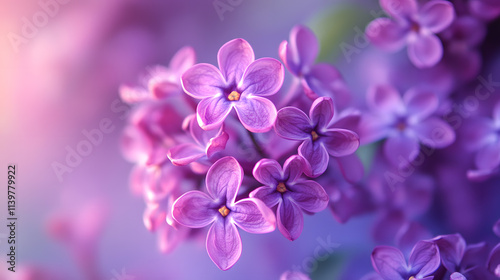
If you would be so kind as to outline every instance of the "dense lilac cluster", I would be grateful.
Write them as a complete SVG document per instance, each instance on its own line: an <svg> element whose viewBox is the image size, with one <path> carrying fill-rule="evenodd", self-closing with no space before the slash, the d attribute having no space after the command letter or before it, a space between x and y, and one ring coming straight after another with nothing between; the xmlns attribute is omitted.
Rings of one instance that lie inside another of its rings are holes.
<svg viewBox="0 0 500 280"><path fill-rule="evenodd" d="M158 232L161 251L168 252L183 241L206 233L206 248L211 259L223 271L236 264L243 250L239 230L262 235L277 229L289 240L299 239L304 226L304 214L313 214L329 208L337 222L344 223L357 214L375 213L373 236L376 242L398 246L377 246L372 252L372 264L377 274L366 275L366 279L493 279L500 276L500 244L491 249L485 242L467 245L461 234L441 235L431 239L431 225L422 221L439 198L441 208L450 207L452 229L473 225L476 216L465 214L470 206L452 202L455 191L462 189L474 193L469 186L492 183L500 168L500 99L492 94L476 96L483 104L465 117L456 110L458 104L473 95L478 81L499 87L490 76L477 78L481 69L480 47L485 37L487 24L500 14L500 3L495 0L446 1L380 0L380 5L389 16L373 20L366 28L366 35L372 44L385 50L396 51L407 45L409 65L422 73L421 81L408 88L401 88L384 80L373 84L361 93L353 93L336 68L328 63L316 63L320 44L311 29L296 25L277 50L283 63L273 58L255 58L253 49L245 39L234 39L223 45L217 54L218 66L195 62L195 51L187 46L174 55L168 68L157 66L151 70L139 87L121 87L121 98L135 107L124 133L122 145L125 156L136 164L131 174L132 191L145 199L144 223L149 230ZM452 77L453 85L443 88L429 84L427 71L446 73L440 76ZM285 272L281 279L309 279L299 272ZM288 91L282 90L286 68L290 75ZM493 229L500 236L500 220ZM454 197L461 202L468 198Z"/></svg>

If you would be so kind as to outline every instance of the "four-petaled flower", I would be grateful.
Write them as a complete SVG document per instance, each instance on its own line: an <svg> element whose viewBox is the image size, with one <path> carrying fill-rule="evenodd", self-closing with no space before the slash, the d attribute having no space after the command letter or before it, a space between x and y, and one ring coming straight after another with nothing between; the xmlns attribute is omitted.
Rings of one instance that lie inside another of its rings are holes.
<svg viewBox="0 0 500 280"><path fill-rule="evenodd" d="M255 198L248 198L235 201L243 178L243 170L235 158L231 157L224 157L214 163L207 173L206 180L207 194L200 191L190 191L184 194L175 201L172 207L172 216L179 224L193 228L199 228L211 225L207 235L206 244L208 253L213 262L222 270L226 270L232 267L240 257L242 249L241 239L236 226L250 233L267 233L275 230L275 217L271 210L261 201Z"/></svg>
<svg viewBox="0 0 500 280"><path fill-rule="evenodd" d="M354 132L346 129L332 128L329 126L334 115L334 109L332 99L328 97L320 97L314 101L310 109L309 117L302 111L295 107L286 107L279 110L275 125L276 134L286 139L303 141L298 150L299 155L305 158L308 163L304 173L308 176L312 177L316 177L324 173L328 165L329 159L329 155L336 157L340 157L352 154L356 151L359 146L359 136Z"/></svg>
<svg viewBox="0 0 500 280"><path fill-rule="evenodd" d="M370 41L377 46L390 51L396 51L408 44L408 55L411 61L416 67L421 68L431 67L437 64L441 59L443 55L443 46L440 40L435 34L445 30L453 22L455 15L453 6L450 2L442 0L433 0L428 2L419 8L416 0L380 0L380 4L384 11L388 13L392 18L379 18L372 21L366 28L366 34Z"/></svg>
<svg viewBox="0 0 500 280"><path fill-rule="evenodd" d="M304 168L304 159L298 155L294 155L286 160L282 169L277 161L270 159L261 159L255 166L253 173L255 179L265 186L256 189L250 193L250 197L254 197L260 199L269 207L273 207L278 204L276 212L278 229L288 239L293 241L299 237L303 228L303 218L302 209L306 211L315 213L323 210L327 207L329 199L327 194L321 185L314 181L301 178Z"/></svg>
<svg viewBox="0 0 500 280"><path fill-rule="evenodd" d="M220 70L212 65L204 63L196 64L185 72L181 79L183 87L186 93L193 97L201 100L197 107L197 120L202 128L208 130L218 127L225 119L234 107L239 118L244 127L252 132L265 132L272 128L276 117L276 109L273 103L262 96L269 96L274 94L281 88L284 78L284 68L278 60L271 58L262 58L255 61L254 52L248 42L242 39L235 39L223 45L218 52L218 62Z"/></svg>

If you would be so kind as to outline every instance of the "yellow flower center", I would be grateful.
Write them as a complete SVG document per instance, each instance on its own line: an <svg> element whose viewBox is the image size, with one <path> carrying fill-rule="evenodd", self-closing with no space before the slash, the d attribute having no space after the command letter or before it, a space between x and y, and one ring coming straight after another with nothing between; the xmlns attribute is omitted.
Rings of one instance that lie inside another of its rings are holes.
<svg viewBox="0 0 500 280"><path fill-rule="evenodd" d="M315 131L311 131L312 139L314 141L316 141L319 137L319 136Z"/></svg>
<svg viewBox="0 0 500 280"><path fill-rule="evenodd" d="M223 206L222 207L218 209L219 213L224 217L226 217L230 212L230 211L225 205Z"/></svg>
<svg viewBox="0 0 500 280"><path fill-rule="evenodd" d="M228 98L227 96L228 100L233 101L237 101L241 98L240 97L241 94L236 91L232 91L228 96Z"/></svg>
<svg viewBox="0 0 500 280"><path fill-rule="evenodd" d="M285 184L282 182L280 182L277 186L277 191L281 193L283 193L287 191Z"/></svg>
<svg viewBox="0 0 500 280"><path fill-rule="evenodd" d="M413 276L412 276L407 280L414 280L417 279Z"/></svg>

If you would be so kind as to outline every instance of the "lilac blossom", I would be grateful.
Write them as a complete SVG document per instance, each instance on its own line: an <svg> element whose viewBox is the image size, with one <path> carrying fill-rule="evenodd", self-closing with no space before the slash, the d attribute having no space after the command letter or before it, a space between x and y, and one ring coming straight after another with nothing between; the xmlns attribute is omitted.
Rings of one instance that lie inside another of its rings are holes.
<svg viewBox="0 0 500 280"><path fill-rule="evenodd" d="M329 156L341 157L353 154L359 146L359 137L355 132L345 129L337 128L333 128L329 126L334 115L334 109L332 99L328 97L320 97L314 101L310 109L308 117L303 111L294 107L286 107L279 110L275 125L276 133L283 138L291 140L302 141L302 144L298 148L298 154L305 158L307 162L306 175L312 177L316 177L324 173L328 165L329 160Z"/></svg>
<svg viewBox="0 0 500 280"><path fill-rule="evenodd" d="M298 271L286 271L281 275L279 280L310 280L310 278L306 275L305 274Z"/></svg>
<svg viewBox="0 0 500 280"><path fill-rule="evenodd" d="M271 210L261 201L255 198L246 198L235 202L243 177L243 170L234 157L224 157L213 164L206 175L206 187L209 194L196 190L187 192L178 198L172 206L172 216L181 225L193 228L201 228L210 225L206 241L207 252L214 263L222 270L226 270L232 267L240 257L242 249L241 239L236 226L248 232L258 234L272 232L275 228L275 217Z"/></svg>
<svg viewBox="0 0 500 280"><path fill-rule="evenodd" d="M440 40L435 34L445 30L453 22L455 15L453 6L450 2L441 0L432 0L419 7L416 0L380 0L380 4L384 11L389 14L392 18L380 18L376 19L369 24L366 29L366 35L374 45L389 51L396 51L408 44L408 55L412 63L419 68L425 68L434 66L441 60L443 53L443 46Z"/></svg>
<svg viewBox="0 0 500 280"><path fill-rule="evenodd" d="M434 115L435 114L439 104L438 98L431 92L416 88L412 88L407 91L402 98L396 89L389 85L378 85L370 88L367 95L367 101L370 112L366 114L361 122L360 127L361 140L364 144L386 138L383 148L384 154L391 164L395 166L403 165L407 165L418 156L420 149L420 144L434 148L443 148L448 146L454 142L455 138L455 133L449 124Z"/></svg>
<svg viewBox="0 0 500 280"><path fill-rule="evenodd" d="M292 241L299 237L303 228L303 211L315 213L324 210L328 204L328 196L322 186L318 183L314 181L301 178L305 165L304 159L296 154L286 160L282 168L278 162L272 159L261 159L255 166L253 173L254 178L265 186L258 188L251 192L249 196L262 200L269 207L277 206L276 212L278 229L288 239Z"/></svg>
<svg viewBox="0 0 500 280"><path fill-rule="evenodd" d="M372 263L375 270L384 280L391 280L424 279L429 280L433 279L432 274L436 271L440 264L440 259L438 247L433 243L429 241L419 241L414 247L411 252L407 263L403 254L399 249L388 246L377 246L372 253Z"/></svg>
<svg viewBox="0 0 500 280"><path fill-rule="evenodd" d="M498 1L494 0L471 0L467 3L469 4L469 8L472 14L481 19L490 21L495 19L496 18L500 15L500 4Z"/></svg>
<svg viewBox="0 0 500 280"><path fill-rule="evenodd" d="M500 243L493 248L488 258L487 265L489 271L498 278L500 278Z"/></svg>
<svg viewBox="0 0 500 280"><path fill-rule="evenodd" d="M310 99L314 100L320 96L330 96L335 100L335 104L342 107L348 103L350 96L347 87L338 70L330 64L324 63L320 63L314 64L319 52L319 44L317 39L313 32L307 27L300 25L296 25L291 29L289 41L284 41L280 44L279 53L281 59L287 68L295 77L299 79L303 89L306 94Z"/></svg>
<svg viewBox="0 0 500 280"><path fill-rule="evenodd" d="M284 79L284 68L280 62L272 58L262 58L255 61L254 52L248 42L242 39L235 39L228 42L221 47L218 54L219 69L212 65L204 63L196 64L183 74L181 80L185 92L196 99L201 99L197 107L197 119L201 127L208 130L216 128L223 122L234 107L242 126L252 132L264 132L271 129L276 117L276 109L273 103L264 97L275 94L281 87Z"/></svg>

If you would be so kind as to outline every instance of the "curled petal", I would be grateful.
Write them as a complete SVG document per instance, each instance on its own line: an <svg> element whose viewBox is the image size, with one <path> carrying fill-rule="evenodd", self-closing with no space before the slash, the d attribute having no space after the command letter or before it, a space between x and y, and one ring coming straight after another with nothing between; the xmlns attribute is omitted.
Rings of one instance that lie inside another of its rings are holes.
<svg viewBox="0 0 500 280"><path fill-rule="evenodd" d="M286 198L279 204L277 210L277 223L279 231L288 239L292 241L299 237L303 229L303 214L300 208L292 201Z"/></svg>
<svg viewBox="0 0 500 280"><path fill-rule="evenodd" d="M225 98L221 96L210 98L206 98L200 101L197 107L197 119L199 126L205 130L210 130L218 128L223 122L232 109L232 105Z"/></svg>
<svg viewBox="0 0 500 280"><path fill-rule="evenodd" d="M409 137L402 135L396 135L387 139L384 144L384 154L387 160L394 166L406 166L415 159L418 154L420 150L419 142L415 138Z"/></svg>
<svg viewBox="0 0 500 280"><path fill-rule="evenodd" d="M455 17L455 14L453 6L450 2L446 1L439 0L435 0L426 3L419 11L419 23L424 26L428 29L433 33L438 33L442 31L449 26L453 21Z"/></svg>
<svg viewBox="0 0 500 280"><path fill-rule="evenodd" d="M441 42L437 36L433 34L427 35L419 35L414 41L409 43L408 48L408 54L411 62L418 68L427 68L435 66L441 59L443 55L443 46Z"/></svg>
<svg viewBox="0 0 500 280"><path fill-rule="evenodd" d="M216 161L210 168L207 173L206 180L206 185L208 192L213 198L229 205L234 203L237 194L243 179L243 169L235 158L228 156Z"/></svg>
<svg viewBox="0 0 500 280"><path fill-rule="evenodd" d="M217 95L222 93L225 86L225 82L219 70L213 65L204 63L200 63L195 65L187 70L181 77L182 86L185 92L194 98L201 99Z"/></svg>
<svg viewBox="0 0 500 280"><path fill-rule="evenodd" d="M219 49L218 56L218 61L219 67L223 76L229 85L235 85L239 83L242 77L245 70L255 59L254 53L252 48L248 42L243 39L239 38L230 41L226 43Z"/></svg>
<svg viewBox="0 0 500 280"><path fill-rule="evenodd" d="M199 191L189 191L177 199L172 206L172 216L179 224L193 228L199 228L204 227L215 221L217 212L212 207L214 203L211 197L204 193Z"/></svg>
<svg viewBox="0 0 500 280"><path fill-rule="evenodd" d="M277 192L275 187L263 186L252 191L249 195L252 198L256 198L262 201L265 205L269 207L273 207L281 201L281 193Z"/></svg>
<svg viewBox="0 0 500 280"><path fill-rule="evenodd" d="M403 99L407 107L408 113L411 116L412 120L416 122L424 119L434 113L438 106L439 101L437 97L434 93L427 91L420 90L415 88L412 88L405 93Z"/></svg>
<svg viewBox="0 0 500 280"><path fill-rule="evenodd" d="M204 150L197 145L190 143L184 143L175 146L171 148L167 152L167 156L174 165L179 166L183 166L193 162L199 159L205 155Z"/></svg>
<svg viewBox="0 0 500 280"><path fill-rule="evenodd" d="M189 68L195 64L196 58L196 54L193 48L189 46L185 46L176 52L176 53L172 58L169 64L169 68L176 71L180 74L184 72Z"/></svg>
<svg viewBox="0 0 500 280"><path fill-rule="evenodd" d="M311 138L310 132L312 131L313 125L308 117L304 112L299 109L295 107L286 107L278 110L275 126L276 133L281 137L292 140L303 140Z"/></svg>
<svg viewBox="0 0 500 280"><path fill-rule="evenodd" d="M380 0L380 4L383 9L389 14L393 17L403 19L401 18L406 18L417 13L417 2L414 0Z"/></svg>
<svg viewBox="0 0 500 280"><path fill-rule="evenodd" d="M475 163L478 168L481 169L489 170L497 168L500 164L500 141L495 141L497 142L492 142L487 144L479 150L475 158Z"/></svg>
<svg viewBox="0 0 500 280"><path fill-rule="evenodd" d="M296 183L291 186L289 186L290 190L290 197L298 206L307 211L315 213L324 210L328 205L329 199L328 195L320 184L314 181L310 180L304 180Z"/></svg>
<svg viewBox="0 0 500 280"><path fill-rule="evenodd" d="M214 263L222 270L227 270L235 264L241 255L242 249L242 245L240 236L236 227L229 219L219 219L213 224L208 233L206 242L207 252Z"/></svg>
<svg viewBox="0 0 500 280"><path fill-rule="evenodd" d="M261 58L251 63L246 70L238 87L241 90L242 94L249 95L267 96L275 94L282 86L284 79L284 69L282 64L277 60L273 58Z"/></svg>
<svg viewBox="0 0 500 280"><path fill-rule="evenodd" d="M309 114L311 120L315 128L320 130L327 127L331 121L334 115L334 108L332 99L329 97L320 97L315 100L311 106Z"/></svg>
<svg viewBox="0 0 500 280"><path fill-rule="evenodd" d="M389 113L399 113L404 112L404 105L401 97L399 93L395 88L390 85L377 85L369 88L367 95L367 104L374 111L386 114Z"/></svg>
<svg viewBox="0 0 500 280"><path fill-rule="evenodd" d="M407 31L402 28L398 23L391 19L387 18L378 18L369 23L369 24L366 28L365 33L370 42L376 46L387 51L391 51L392 52L397 51L404 47L406 43Z"/></svg>
<svg viewBox="0 0 500 280"><path fill-rule="evenodd" d="M354 153L358 149L359 145L359 138L357 134L349 130L343 129L329 129L321 139L328 153L332 156L336 157L340 157L350 155Z"/></svg>
<svg viewBox="0 0 500 280"><path fill-rule="evenodd" d="M232 208L231 217L236 225L247 232L257 234L267 233L275 230L276 225L276 220L273 212L263 202L258 199L254 198L246 198L238 201Z"/></svg>
<svg viewBox="0 0 500 280"><path fill-rule="evenodd" d="M410 254L408 265L411 267L412 273L416 273L416 279L428 276L434 272L439 267L440 263L439 249L438 249L437 245L432 242L428 241L419 241L415 246Z"/></svg>
<svg viewBox="0 0 500 280"><path fill-rule="evenodd" d="M253 175L255 179L266 186L275 187L279 181L283 180L284 175L283 171L281 167L277 161L272 159L261 159L255 166L253 170Z"/></svg>
<svg viewBox="0 0 500 280"><path fill-rule="evenodd" d="M299 179L302 174L303 174L305 166L305 162L303 158L301 156L297 155L293 155L286 160L283 167L285 179L287 180L287 183L292 183Z"/></svg>
<svg viewBox="0 0 500 280"><path fill-rule="evenodd" d="M216 153L221 151L225 149L229 136L226 132L222 131L222 133L218 136L211 138L207 145L206 151L205 152L208 158L210 158Z"/></svg>
<svg viewBox="0 0 500 280"><path fill-rule="evenodd" d="M270 131L275 122L277 115L276 109L273 103L268 99L262 97L256 96L250 96L240 100L235 104L235 109L241 122L246 129L252 132L258 133Z"/></svg>
<svg viewBox="0 0 500 280"><path fill-rule="evenodd" d="M455 140L455 133L449 124L440 119L435 117L431 117L422 122L415 125L412 128L421 142L422 143L427 146L435 148L443 148L448 146L452 144Z"/></svg>
<svg viewBox="0 0 500 280"><path fill-rule="evenodd" d="M371 256L372 264L376 272L385 280L406 280L401 276L406 274L406 261L401 251L393 247L387 246L377 246L373 251Z"/></svg>

